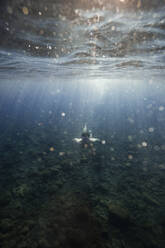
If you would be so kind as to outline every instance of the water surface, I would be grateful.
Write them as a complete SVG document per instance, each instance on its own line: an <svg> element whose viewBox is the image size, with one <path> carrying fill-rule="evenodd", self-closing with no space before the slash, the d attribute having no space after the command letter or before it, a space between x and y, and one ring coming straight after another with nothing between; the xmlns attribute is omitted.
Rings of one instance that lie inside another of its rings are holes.
<svg viewBox="0 0 165 248"><path fill-rule="evenodd" d="M71 1L62 3L49 1L40 3L6 1L0 8L4 11L0 19L0 98L0 187L2 193L0 197L0 243L5 247L108 247L112 248L149 247L164 247L165 221L164 210L165 206L164 183L165 161L165 99L164 95L165 61L165 9L163 0L157 3L144 1L116 3L112 1L110 6L106 1L92 4ZM100 141L84 148L72 140L76 137L81 137L82 129L85 124Z"/></svg>

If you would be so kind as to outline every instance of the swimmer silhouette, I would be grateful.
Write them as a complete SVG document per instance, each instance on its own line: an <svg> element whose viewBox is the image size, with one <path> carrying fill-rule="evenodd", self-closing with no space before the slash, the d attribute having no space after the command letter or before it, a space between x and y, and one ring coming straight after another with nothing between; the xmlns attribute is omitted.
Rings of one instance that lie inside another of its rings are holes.
<svg viewBox="0 0 165 248"><path fill-rule="evenodd" d="M88 130L86 123L82 131L81 138L76 138L72 139L77 143L80 143L84 145L87 144L87 145L92 142L95 142L100 141L99 139L92 136L92 134L91 130Z"/></svg>

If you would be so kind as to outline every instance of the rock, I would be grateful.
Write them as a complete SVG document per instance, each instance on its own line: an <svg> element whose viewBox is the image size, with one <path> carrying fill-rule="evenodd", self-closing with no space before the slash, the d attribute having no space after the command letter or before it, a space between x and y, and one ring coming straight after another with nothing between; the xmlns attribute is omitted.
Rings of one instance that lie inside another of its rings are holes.
<svg viewBox="0 0 165 248"><path fill-rule="evenodd" d="M131 223L128 209L127 209L124 207L119 203L110 203L109 205L108 203L109 218L110 224L112 224L116 226L121 228L125 228L125 227L127 228Z"/></svg>

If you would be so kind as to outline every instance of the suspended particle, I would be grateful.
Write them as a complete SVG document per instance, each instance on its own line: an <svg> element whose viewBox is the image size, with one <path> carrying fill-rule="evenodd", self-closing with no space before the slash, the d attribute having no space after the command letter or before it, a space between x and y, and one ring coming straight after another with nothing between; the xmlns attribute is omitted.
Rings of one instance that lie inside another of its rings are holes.
<svg viewBox="0 0 165 248"><path fill-rule="evenodd" d="M104 140L101 141L102 144L106 144L106 141Z"/></svg>
<svg viewBox="0 0 165 248"><path fill-rule="evenodd" d="M64 156L65 154L65 152L59 152L59 156Z"/></svg>
<svg viewBox="0 0 165 248"><path fill-rule="evenodd" d="M144 147L147 147L148 143L147 145L147 142L143 141L141 145Z"/></svg>
<svg viewBox="0 0 165 248"><path fill-rule="evenodd" d="M52 152L55 150L54 147L50 147L49 150Z"/></svg>
<svg viewBox="0 0 165 248"><path fill-rule="evenodd" d="M142 3L141 4L141 0L139 0L137 3L137 8L140 8Z"/></svg>
<svg viewBox="0 0 165 248"><path fill-rule="evenodd" d="M128 139L130 142L133 141L133 137L130 135L129 134Z"/></svg>
<svg viewBox="0 0 165 248"><path fill-rule="evenodd" d="M67 116L66 115L66 113L62 112L61 115L63 117Z"/></svg>
<svg viewBox="0 0 165 248"><path fill-rule="evenodd" d="M27 7L23 7L22 10L22 11L24 15L28 15L29 13L29 11Z"/></svg>
<svg viewBox="0 0 165 248"><path fill-rule="evenodd" d="M134 124L135 121L130 117L128 117L128 121L132 124Z"/></svg>
<svg viewBox="0 0 165 248"><path fill-rule="evenodd" d="M40 30L40 34L43 35L44 34L44 30Z"/></svg>
<svg viewBox="0 0 165 248"><path fill-rule="evenodd" d="M14 13L13 12L13 11L12 7L8 6L7 8L7 12L10 14Z"/></svg>
<svg viewBox="0 0 165 248"><path fill-rule="evenodd" d="M128 159L132 160L133 158L133 156L132 155L128 155Z"/></svg>
<svg viewBox="0 0 165 248"><path fill-rule="evenodd" d="M164 106L160 106L159 109L159 111L164 111Z"/></svg>
<svg viewBox="0 0 165 248"><path fill-rule="evenodd" d="M96 26L94 26L93 29L94 31L98 31L98 27Z"/></svg>
<svg viewBox="0 0 165 248"><path fill-rule="evenodd" d="M80 10L79 9L75 9L75 14L80 14Z"/></svg>
<svg viewBox="0 0 165 248"><path fill-rule="evenodd" d="M154 128L153 127L149 127L151 128L148 128L148 130L150 133L154 132Z"/></svg>
<svg viewBox="0 0 165 248"><path fill-rule="evenodd" d="M43 126L43 124L44 123L40 122L39 121L38 126Z"/></svg>
<svg viewBox="0 0 165 248"><path fill-rule="evenodd" d="M149 79L149 84L152 84L153 83L153 79L151 79L150 81Z"/></svg>

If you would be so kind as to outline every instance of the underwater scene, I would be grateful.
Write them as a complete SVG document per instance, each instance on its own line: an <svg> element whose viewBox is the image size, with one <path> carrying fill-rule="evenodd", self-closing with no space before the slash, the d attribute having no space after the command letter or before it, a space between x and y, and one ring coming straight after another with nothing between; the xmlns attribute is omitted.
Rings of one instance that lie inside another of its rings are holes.
<svg viewBox="0 0 165 248"><path fill-rule="evenodd" d="M0 5L0 247L5 248L165 248L165 243L165 0L159 0L34 0L1 0Z"/></svg>

